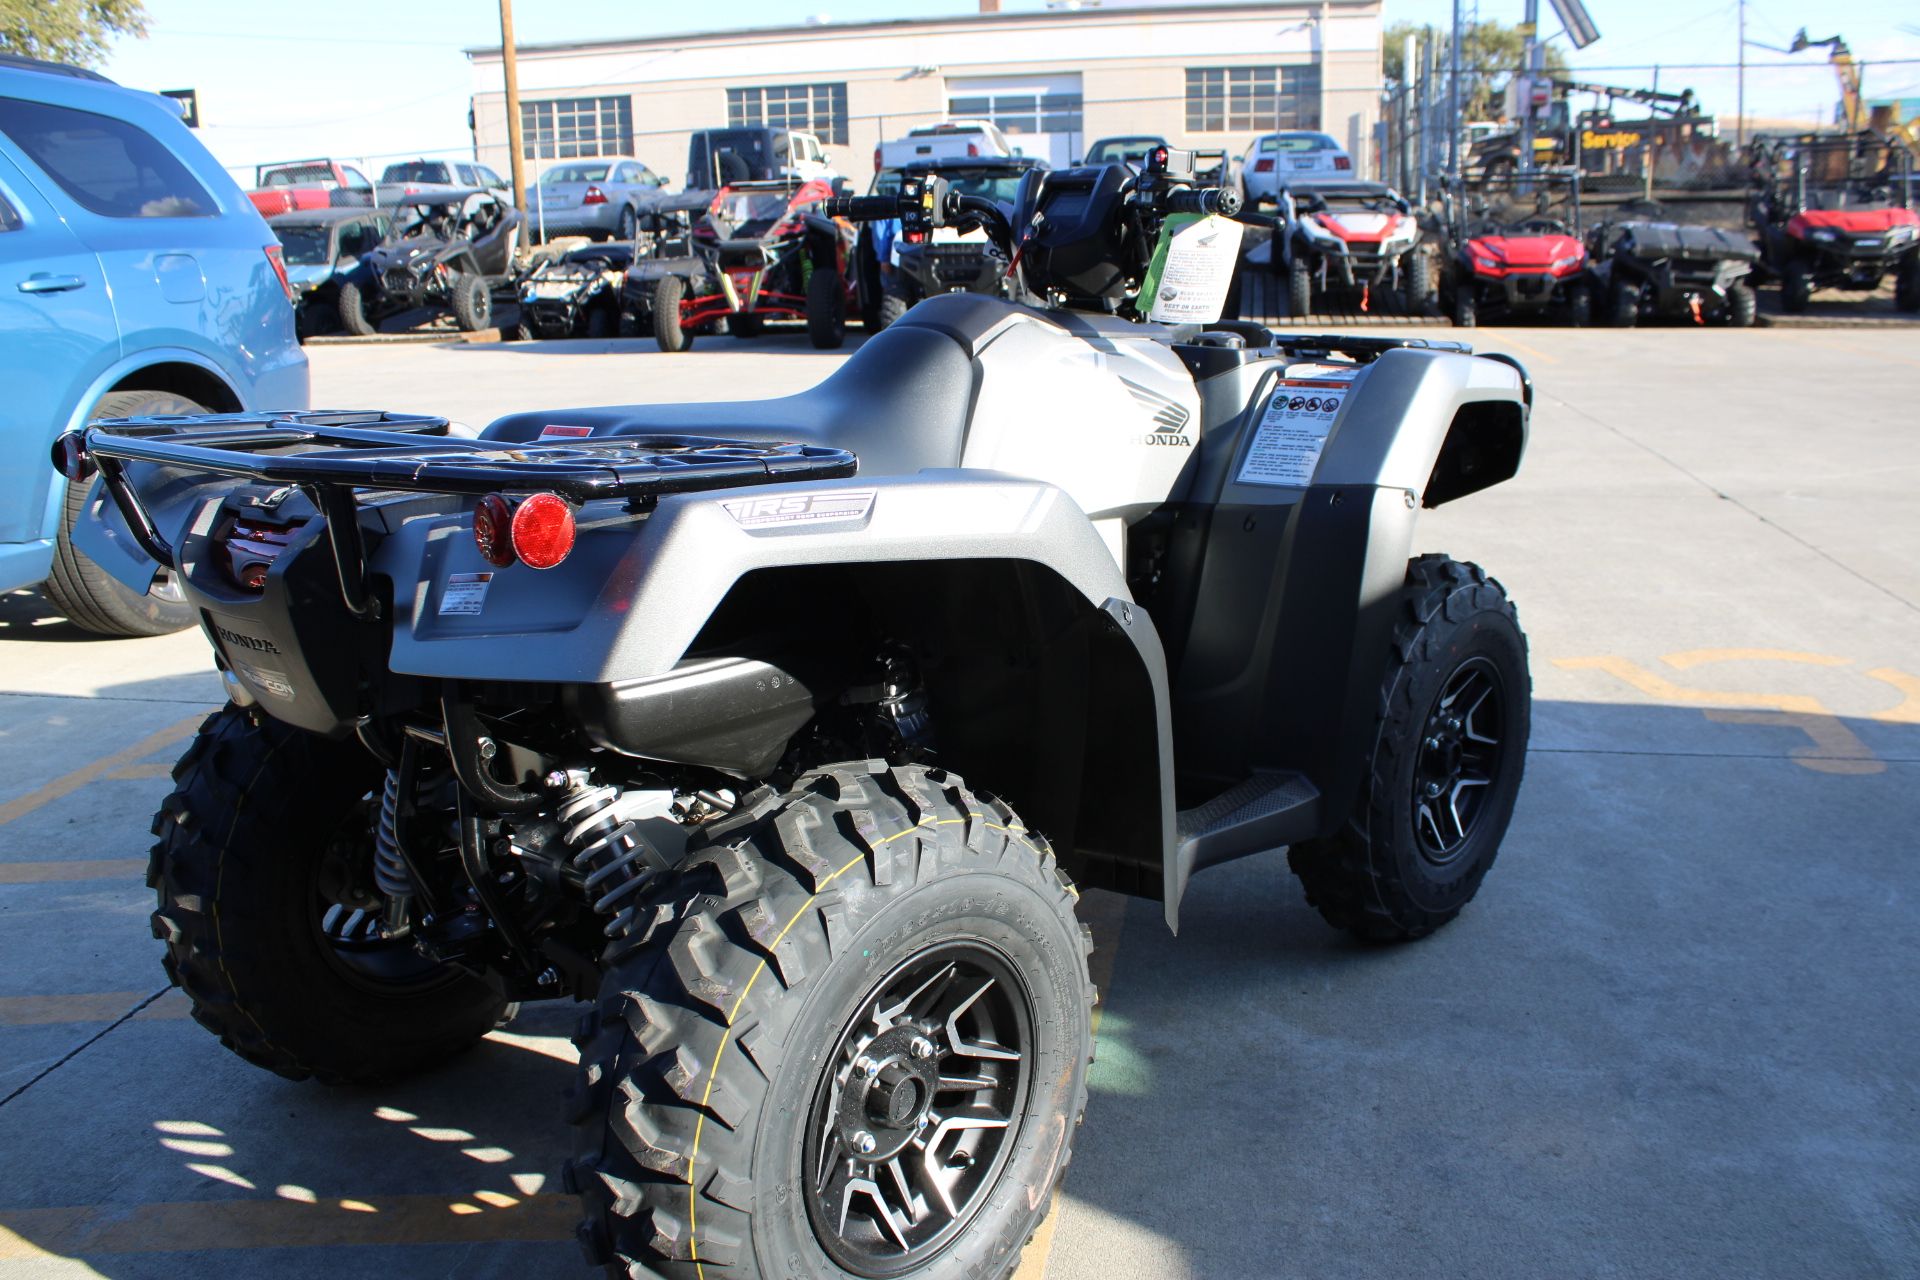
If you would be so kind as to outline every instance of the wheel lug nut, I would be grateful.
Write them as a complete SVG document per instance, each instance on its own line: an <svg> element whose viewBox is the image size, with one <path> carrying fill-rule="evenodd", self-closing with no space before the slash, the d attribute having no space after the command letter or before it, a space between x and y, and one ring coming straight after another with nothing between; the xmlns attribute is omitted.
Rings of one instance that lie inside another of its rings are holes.
<svg viewBox="0 0 1920 1280"><path fill-rule="evenodd" d="M935 1047L929 1039L923 1036L917 1036L910 1042L909 1049L912 1056L917 1059L925 1059L934 1055Z"/></svg>
<svg viewBox="0 0 1920 1280"><path fill-rule="evenodd" d="M872 1134L863 1130L853 1134L851 1140L852 1146L856 1153L863 1155L871 1154L876 1148L876 1140Z"/></svg>
<svg viewBox="0 0 1920 1280"><path fill-rule="evenodd" d="M856 1073L869 1080L876 1078L880 1072L880 1065L871 1059L862 1057L853 1065Z"/></svg>
<svg viewBox="0 0 1920 1280"><path fill-rule="evenodd" d="M1428 796L1435 797L1439 795L1443 789L1442 785L1439 781L1428 782L1425 789Z"/></svg>
<svg viewBox="0 0 1920 1280"><path fill-rule="evenodd" d="M1437 735L1426 738L1425 745L1429 750L1437 750L1441 748L1443 744L1442 739Z"/></svg>

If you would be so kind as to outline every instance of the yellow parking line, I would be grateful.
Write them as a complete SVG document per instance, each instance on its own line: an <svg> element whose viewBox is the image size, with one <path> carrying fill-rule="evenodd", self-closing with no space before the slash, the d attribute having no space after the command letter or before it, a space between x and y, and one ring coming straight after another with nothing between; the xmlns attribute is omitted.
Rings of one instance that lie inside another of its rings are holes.
<svg viewBox="0 0 1920 1280"><path fill-rule="evenodd" d="M393 1196L308 1203L286 1198L18 1209L0 1209L0 1262L111 1254L356 1245L460 1244L571 1239L579 1211L575 1197L545 1194L520 1197L491 1192L471 1197L460 1193Z"/></svg>
<svg viewBox="0 0 1920 1280"><path fill-rule="evenodd" d="M137 763L157 751L190 735L206 716L203 712L159 731L121 750L52 781L30 792L0 804L0 825L11 822L47 804L62 798L101 778L115 775L117 771Z"/></svg>
<svg viewBox="0 0 1920 1280"><path fill-rule="evenodd" d="M1534 360L1548 364L1557 364L1561 362L1559 358L1510 336L1504 330L1497 333L1487 335L1495 344L1517 348Z"/></svg>
<svg viewBox="0 0 1920 1280"><path fill-rule="evenodd" d="M130 879L143 885L148 860L144 858L0 862L0 885L84 881L104 879Z"/></svg>
<svg viewBox="0 0 1920 1280"><path fill-rule="evenodd" d="M145 991L79 993L62 995L0 997L0 1028L70 1023L111 1022L120 1018L152 994ZM176 992L170 992L136 1015L136 1020L172 1020L189 1016L189 1003Z"/></svg>

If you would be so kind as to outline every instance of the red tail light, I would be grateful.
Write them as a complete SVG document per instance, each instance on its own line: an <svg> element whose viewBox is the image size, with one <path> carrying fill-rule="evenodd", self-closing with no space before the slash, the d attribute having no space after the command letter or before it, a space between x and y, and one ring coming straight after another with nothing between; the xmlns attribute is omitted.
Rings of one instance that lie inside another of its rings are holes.
<svg viewBox="0 0 1920 1280"><path fill-rule="evenodd" d="M967 155L970 157L977 157L981 154L977 144L970 142L967 145Z"/></svg>
<svg viewBox="0 0 1920 1280"><path fill-rule="evenodd" d="M875 172L878 173L882 167L882 147L876 146L873 153L873 163Z"/></svg>
<svg viewBox="0 0 1920 1280"><path fill-rule="evenodd" d="M523 501L513 513L510 525L512 548L522 562L535 569L547 569L557 566L567 558L575 543L576 529L572 505L554 493L536 493Z"/></svg>
<svg viewBox="0 0 1920 1280"><path fill-rule="evenodd" d="M1163 172L1167 167L1169 156L1168 147L1156 147L1149 153L1148 162L1148 168L1155 172Z"/></svg>
<svg viewBox="0 0 1920 1280"><path fill-rule="evenodd" d="M1352 166L1350 157L1343 155L1339 155L1334 158L1334 167L1338 170L1351 170Z"/></svg>
<svg viewBox="0 0 1920 1280"><path fill-rule="evenodd" d="M582 199L582 205L590 205L603 204L607 202L607 197L596 185L589 185Z"/></svg>
<svg viewBox="0 0 1920 1280"><path fill-rule="evenodd" d="M1253 171L1257 173L1269 173L1273 171L1274 167L1274 163L1272 159L1268 158L1260 158L1255 162Z"/></svg>
<svg viewBox="0 0 1920 1280"><path fill-rule="evenodd" d="M297 521L284 526L275 526L244 520L235 520L227 530L222 541L230 580L247 589L257 591L263 589L269 570L291 541L302 523Z"/></svg>
<svg viewBox="0 0 1920 1280"><path fill-rule="evenodd" d="M264 252L289 304L295 300L295 294L285 267L282 246L278 243L264 246Z"/></svg>
<svg viewBox="0 0 1920 1280"><path fill-rule="evenodd" d="M510 527L513 513L511 506L504 497L498 494L484 496L476 506L473 517L473 532L476 546L483 558L494 565L504 567L512 564L516 557L511 541Z"/></svg>

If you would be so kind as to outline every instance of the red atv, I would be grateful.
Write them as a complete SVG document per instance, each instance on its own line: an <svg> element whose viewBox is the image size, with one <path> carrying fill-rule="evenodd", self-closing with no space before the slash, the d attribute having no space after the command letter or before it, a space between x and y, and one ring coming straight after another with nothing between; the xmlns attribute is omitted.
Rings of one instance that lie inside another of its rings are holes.
<svg viewBox="0 0 1920 1280"><path fill-rule="evenodd" d="M1526 179L1537 188L1532 212L1521 217L1508 207L1492 213L1481 199L1470 217L1463 212L1453 228L1450 268L1452 317L1455 326L1472 327L1483 313L1510 317L1556 315L1575 327L1588 326L1593 318L1593 290L1586 247L1581 237L1577 178L1535 175ZM1554 215L1556 193L1568 196L1563 209L1568 221Z"/></svg>
<svg viewBox="0 0 1920 1280"><path fill-rule="evenodd" d="M1750 210L1760 238L1762 265L1780 281L1784 311L1804 312L1816 288L1873 291L1889 273L1895 278L1895 304L1905 312L1920 311L1920 216L1907 206L1911 161L1906 150L1870 133L1835 139L1795 139L1755 148L1757 191Z"/></svg>

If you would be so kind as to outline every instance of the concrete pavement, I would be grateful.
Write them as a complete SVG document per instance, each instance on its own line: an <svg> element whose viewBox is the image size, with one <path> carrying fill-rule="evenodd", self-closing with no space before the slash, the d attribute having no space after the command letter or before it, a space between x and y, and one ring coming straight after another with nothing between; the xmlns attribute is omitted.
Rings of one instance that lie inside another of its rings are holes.
<svg viewBox="0 0 1920 1280"><path fill-rule="evenodd" d="M1920 1274L1920 1109L1911 1068L1920 1047L1909 870L1920 812L1920 442L1920 352L1902 332L1526 330L1469 334L1528 362L1539 392L1532 447L1519 480L1426 517L1420 546L1482 561L1512 589L1533 644L1534 741L1514 828L1477 901L1440 935L1406 948L1361 948L1320 924L1278 856L1232 864L1196 878L1174 940L1153 905L1090 894L1108 979L1090 1110L1055 1217L1025 1263L1029 1278ZM0 1277L580 1273L569 1202L556 1193L570 1013L538 1010L436 1075L388 1090L333 1090L285 1082L244 1065L192 1023L160 973L137 861L178 740L220 695L198 635L114 642L83 639L28 595L0 599L0 1152ZM314 350L316 405L437 411L474 423L518 408L797 391L836 363L790 334L752 344L716 338L673 358L639 342Z"/></svg>

